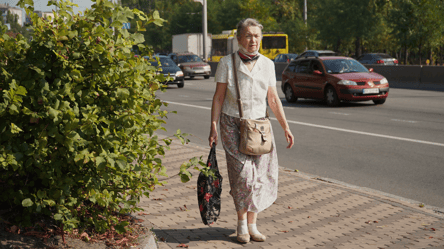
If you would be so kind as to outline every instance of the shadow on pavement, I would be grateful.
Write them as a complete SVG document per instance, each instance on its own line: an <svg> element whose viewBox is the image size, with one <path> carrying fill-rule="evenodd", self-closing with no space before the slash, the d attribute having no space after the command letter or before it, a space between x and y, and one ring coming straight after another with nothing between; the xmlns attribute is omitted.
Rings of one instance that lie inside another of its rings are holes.
<svg viewBox="0 0 444 249"><path fill-rule="evenodd" d="M236 233L235 229L230 229L214 226L215 227L210 227L191 229L154 229L152 230L156 235L159 242L176 243L183 244L189 243L195 241L202 241L206 242L211 241L218 241L237 242L236 237Z"/></svg>

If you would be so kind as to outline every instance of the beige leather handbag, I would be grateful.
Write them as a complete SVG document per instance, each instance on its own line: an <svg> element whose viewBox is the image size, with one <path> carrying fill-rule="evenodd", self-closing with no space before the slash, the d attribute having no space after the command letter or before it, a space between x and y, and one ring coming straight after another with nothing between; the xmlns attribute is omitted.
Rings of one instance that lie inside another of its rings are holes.
<svg viewBox="0 0 444 249"><path fill-rule="evenodd" d="M237 72L235 64L235 55L233 52L232 58L234 77L236 88L240 120L240 131L239 152L249 155L259 155L266 154L271 152L273 148L271 133L271 126L267 111L265 119L254 120L252 119L244 119L243 116L242 102L240 96L240 90L237 76Z"/></svg>

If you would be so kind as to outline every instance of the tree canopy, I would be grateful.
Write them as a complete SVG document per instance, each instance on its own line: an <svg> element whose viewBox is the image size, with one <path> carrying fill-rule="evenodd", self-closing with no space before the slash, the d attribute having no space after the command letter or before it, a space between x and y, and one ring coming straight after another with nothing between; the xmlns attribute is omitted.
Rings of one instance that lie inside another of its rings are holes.
<svg viewBox="0 0 444 249"><path fill-rule="evenodd" d="M306 25L303 18L304 0L207 0L208 33L219 34L224 30L234 29L239 20L249 17L255 18L263 24L265 31L280 31L289 35L289 50L293 53L300 53L307 49L330 49L349 56L356 56L366 52L385 52L399 58L403 57L405 63L421 63L424 56L433 61L440 59L442 54L443 26L444 7L441 0L314 0L308 1L308 16ZM202 4L189 0L122 0L122 5L141 10L148 13L154 9L158 9L163 19L168 21L162 30L156 30L151 27L144 34L147 43L152 44L156 51L171 51L172 35L187 33L202 33Z"/></svg>

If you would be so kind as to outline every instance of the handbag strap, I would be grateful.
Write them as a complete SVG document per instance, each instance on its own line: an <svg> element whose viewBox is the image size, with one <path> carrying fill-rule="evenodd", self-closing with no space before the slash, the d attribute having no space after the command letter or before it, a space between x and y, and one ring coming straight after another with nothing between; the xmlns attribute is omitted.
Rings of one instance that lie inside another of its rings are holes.
<svg viewBox="0 0 444 249"><path fill-rule="evenodd" d="M242 103L240 96L240 90L238 82L236 66L235 65L235 53L233 53L232 56L233 71L235 84L236 85L237 99L238 106L239 110L239 115L241 119L243 118L243 114Z"/></svg>
<svg viewBox="0 0 444 249"><path fill-rule="evenodd" d="M240 97L240 90L237 76L237 72L235 64L235 53L233 53L232 56L233 71L235 84L236 85L237 99L238 106L240 119L244 118L243 117L243 106L242 101ZM266 109L266 117L268 120L269 116L269 113L267 107Z"/></svg>
<svg viewBox="0 0 444 249"><path fill-rule="evenodd" d="M216 143L214 142L213 141L212 146L210 151L210 155L214 155L215 158L216 156ZM210 167L211 169L215 169L218 170L218 168L217 161L216 163L212 163Z"/></svg>

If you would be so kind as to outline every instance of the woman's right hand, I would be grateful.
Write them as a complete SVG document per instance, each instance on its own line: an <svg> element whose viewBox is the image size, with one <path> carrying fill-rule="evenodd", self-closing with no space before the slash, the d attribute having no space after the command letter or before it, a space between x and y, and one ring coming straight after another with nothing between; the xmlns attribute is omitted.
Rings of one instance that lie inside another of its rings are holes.
<svg viewBox="0 0 444 249"><path fill-rule="evenodd" d="M210 130L209 141L209 146L212 147L213 141L217 146L217 140L218 136L217 131L217 127L213 127L213 125Z"/></svg>

